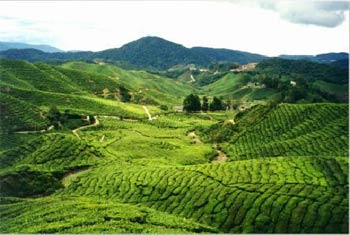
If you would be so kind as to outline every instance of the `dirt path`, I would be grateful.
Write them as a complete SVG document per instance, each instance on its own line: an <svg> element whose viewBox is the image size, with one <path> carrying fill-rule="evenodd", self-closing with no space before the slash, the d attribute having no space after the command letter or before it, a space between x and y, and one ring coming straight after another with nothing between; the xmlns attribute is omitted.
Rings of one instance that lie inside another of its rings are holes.
<svg viewBox="0 0 350 235"><path fill-rule="evenodd" d="M212 162L218 163L222 163L227 161L228 159L227 155L223 152L222 151L217 149L216 152L217 150L217 154L218 154Z"/></svg>
<svg viewBox="0 0 350 235"><path fill-rule="evenodd" d="M152 117L147 107L146 106L142 106L148 116L148 119L151 120L152 120Z"/></svg>
<svg viewBox="0 0 350 235"><path fill-rule="evenodd" d="M188 133L188 134L187 136L192 139L192 141L196 144L201 144L202 142L197 134L193 131L193 132Z"/></svg>
<svg viewBox="0 0 350 235"><path fill-rule="evenodd" d="M191 81L190 82L192 83L196 81L193 75L192 74L190 75Z"/></svg>
<svg viewBox="0 0 350 235"><path fill-rule="evenodd" d="M53 129L55 127L52 125L50 126L46 129L35 131L21 131L15 132L13 133L23 134L27 134L40 133L44 133Z"/></svg>
<svg viewBox="0 0 350 235"><path fill-rule="evenodd" d="M226 120L228 123L235 124L235 123L234 119L230 119Z"/></svg>
<svg viewBox="0 0 350 235"><path fill-rule="evenodd" d="M97 116L94 116L95 120L96 121L92 124L79 127L73 130L72 129L72 133L80 139L81 139L78 133L77 132L84 129L94 126L96 126L100 124L99 119L98 121Z"/></svg>

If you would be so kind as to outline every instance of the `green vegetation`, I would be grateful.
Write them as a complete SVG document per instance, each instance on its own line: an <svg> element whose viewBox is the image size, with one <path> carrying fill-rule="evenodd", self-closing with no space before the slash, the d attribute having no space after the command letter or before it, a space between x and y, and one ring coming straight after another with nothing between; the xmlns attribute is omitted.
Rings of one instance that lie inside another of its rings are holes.
<svg viewBox="0 0 350 235"><path fill-rule="evenodd" d="M191 94L185 98L183 102L183 107L184 111L190 112L194 112L202 110L201 109L201 105L199 96Z"/></svg>
<svg viewBox="0 0 350 235"><path fill-rule="evenodd" d="M301 105L281 104L276 107L257 107L252 110L236 117L236 127L228 128L224 124L222 127L216 126L202 132L208 136L207 140L216 141L224 136L227 142L223 146L224 151L230 155L232 160L236 160L274 156L347 156L348 154L348 105L342 104L313 104Z"/></svg>
<svg viewBox="0 0 350 235"><path fill-rule="evenodd" d="M209 226L202 225L192 220L174 216L145 207L115 202L108 200L95 199L87 197L68 197L50 197L42 198L21 200L23 199L5 198L1 199L0 214L2 221L0 225L0 230L4 233L73 233L77 234L98 233L202 233L200 232L211 233L217 231ZM34 212L32 208L36 208Z"/></svg>
<svg viewBox="0 0 350 235"><path fill-rule="evenodd" d="M278 233L292 232L296 233L305 232L347 232L348 208L347 189L342 186L347 183L347 157L329 159L305 157L294 158L273 158L250 161L240 161L224 164L207 164L192 166L175 167L137 166L132 164L122 167L112 164L95 169L68 186L65 190L61 191L58 195L83 196L94 196L102 198L131 203L139 203L157 210L190 218L205 224L209 224L218 228L223 232L246 233L263 232ZM325 208L334 208L329 211ZM327 219L327 223L321 222Z"/></svg>
<svg viewBox="0 0 350 235"><path fill-rule="evenodd" d="M110 49L97 52L77 52L55 53L46 53L38 50L30 49L25 49L21 50L15 49L0 52L0 57L11 59L22 59L34 62L39 61L60 62L78 60L90 61L97 59L115 63L124 67L131 68L135 68L160 69L164 70L180 64L184 65L193 63L204 66L210 65L214 61L218 62L223 61L229 61L239 63L244 63L255 62L263 60L265 56L246 52L223 49L202 48L202 47L187 48L181 45L156 37L144 37L126 44L120 48Z"/></svg>
<svg viewBox="0 0 350 235"><path fill-rule="evenodd" d="M58 66L20 61L0 60L0 90L1 126L0 139L0 233L348 233L349 217L348 174L349 170L348 103L308 103L311 96L322 94L322 101L342 97L346 92L344 83L300 77L305 72L297 70L299 76L285 71L285 63L281 62L281 78L271 76L267 65L250 71L237 72L225 71L236 65L229 63L212 64L212 69L218 70L219 77L201 87L196 83L141 71L124 70L110 64L78 62L69 62ZM214 76L214 71L189 70L196 79L201 76ZM185 112L173 109L183 103ZM291 81L297 81L296 86L289 86ZM288 98L290 103L280 103Z"/></svg>

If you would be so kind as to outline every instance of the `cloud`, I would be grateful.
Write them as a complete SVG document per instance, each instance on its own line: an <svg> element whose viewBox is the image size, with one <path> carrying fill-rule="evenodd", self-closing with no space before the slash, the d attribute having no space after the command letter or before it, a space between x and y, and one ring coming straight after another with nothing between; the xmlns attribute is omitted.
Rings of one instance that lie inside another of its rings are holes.
<svg viewBox="0 0 350 235"><path fill-rule="evenodd" d="M256 3L262 8L274 11L278 13L282 19L286 20L293 23L310 25L314 25L326 27L335 27L341 24L345 19L345 12L349 11L349 2L323 1L274 1L269 0L265 1L257 1Z"/></svg>

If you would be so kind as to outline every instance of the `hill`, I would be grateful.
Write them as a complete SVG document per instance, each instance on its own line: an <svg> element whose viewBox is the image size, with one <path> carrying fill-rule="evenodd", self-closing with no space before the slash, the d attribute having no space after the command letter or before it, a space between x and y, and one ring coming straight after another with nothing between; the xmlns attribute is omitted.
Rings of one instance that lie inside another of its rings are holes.
<svg viewBox="0 0 350 235"><path fill-rule="evenodd" d="M0 227L0 231L7 233L17 232L24 233L65 233L84 234L121 233L158 233L175 234L180 233L184 234L191 233L212 233L217 231L214 228L200 224L192 220L172 215L145 207L123 203L113 202L106 200L101 200L97 201L87 197L49 197L43 198L23 200L17 199L9 199L1 201L2 205L0 214L2 221ZM11 216L13 210L20 211L20 215ZM35 212L30 208L36 208Z"/></svg>
<svg viewBox="0 0 350 235"><path fill-rule="evenodd" d="M337 53L331 52L332 53L328 53L313 55L280 55L279 57L284 59L295 60L306 60L314 62L323 63L331 63L336 61L341 60L349 59L349 54L344 52Z"/></svg>
<svg viewBox="0 0 350 235"><path fill-rule="evenodd" d="M348 103L330 103L318 93L307 89L306 96L281 104L281 100L306 87L341 95L346 94L347 83L343 71L336 67L308 62L272 59L249 66L239 66L235 63L212 63L206 71L197 66L177 66L185 72L171 78L164 76L170 71L153 73L137 70L126 70L100 60L87 62L73 61L51 65L45 63L0 59L0 125L0 233L257 233L349 233L349 195L348 188L349 170ZM188 113L172 111L172 106L181 104L184 98L191 93L210 96L220 96L231 101L232 110ZM310 95L320 95L324 103L316 103ZM192 75L193 81L185 80Z"/></svg>
<svg viewBox="0 0 350 235"><path fill-rule="evenodd" d="M143 232L170 231L240 233L346 233L348 229L348 190L344 186L348 184L348 137L346 133L348 105L322 104L303 105L297 104L284 104L273 108L260 106L238 115L235 119L236 124L226 123L224 129L233 128L227 142L216 142L229 157L229 162L218 163L212 162L212 143L204 143L206 133L197 131L199 126L205 129L223 122L227 117L225 113L201 114L168 114L151 121L139 122L118 121L108 117L100 118L101 125L81 131L79 139L67 133L38 135L35 140L1 153L2 168L0 178L1 185L28 185L21 187L27 193L35 192L39 198L33 199L5 197L1 205L4 224L0 230L4 232L22 231L27 232L109 232L116 231ZM36 220L35 226L30 223L22 224L25 220L36 217L45 218ZM191 140L187 133L194 131L199 135L199 140ZM51 187L43 189L40 185L49 183ZM73 203L78 209L67 210ZM28 210L33 206L36 210L34 214ZM47 216L47 205L51 205L50 212ZM153 219L156 215L157 224Z"/></svg>
<svg viewBox="0 0 350 235"><path fill-rule="evenodd" d="M275 107L271 107L258 105L250 110L241 113L236 116L235 121L236 125L234 127L227 124L219 125L215 125L211 128L202 130L203 133L209 141L223 141L222 148L232 159L238 160L276 156L346 156L349 154L347 149L348 133L347 125L348 119L348 104L335 104L325 103L323 104L303 104L299 105L287 104L280 104Z"/></svg>
<svg viewBox="0 0 350 235"><path fill-rule="evenodd" d="M197 85L202 95L220 96L227 100L229 99L242 104L244 103L248 104L257 101L300 103L327 102L346 102L348 99L348 71L341 68L330 65L304 61L287 60L278 58L271 58L258 63L255 68L246 71L238 72L233 69L222 71L217 70L213 71L187 70L178 77L180 78L188 73L196 80L193 84Z"/></svg>
<svg viewBox="0 0 350 235"><path fill-rule="evenodd" d="M58 52L63 52L63 51L57 48L53 47L49 45L36 45L24 43L16 42L1 42L0 40L0 51L5 51L11 49L29 49L29 48L38 50L49 53Z"/></svg>
<svg viewBox="0 0 350 235"><path fill-rule="evenodd" d="M201 48L187 48L183 46L158 37L145 37L126 44L119 48L106 50L98 52L77 52L55 53L46 53L34 50L20 50L16 49L0 52L0 57L11 59L24 59L32 62L41 61L60 61L83 60L91 60L100 59L128 67L145 68L153 70L163 70L168 69L176 65L196 64L202 66L209 66L210 62L221 61L230 61L240 63L244 63L260 61L267 57L261 55L244 52L225 49Z"/></svg>

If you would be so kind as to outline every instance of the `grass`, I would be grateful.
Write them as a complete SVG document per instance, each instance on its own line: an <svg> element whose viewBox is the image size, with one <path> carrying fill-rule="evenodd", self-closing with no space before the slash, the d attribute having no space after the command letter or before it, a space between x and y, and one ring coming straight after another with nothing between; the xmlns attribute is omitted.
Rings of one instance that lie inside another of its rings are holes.
<svg viewBox="0 0 350 235"><path fill-rule="evenodd" d="M244 73L235 74L233 73L228 73L220 79L212 83L201 88L201 93L212 96L230 98L243 103L246 102L253 102L259 100L264 103L268 100L272 99L275 95L279 94L275 90L267 88L262 88L248 87L246 84L252 80L252 76Z"/></svg>
<svg viewBox="0 0 350 235"><path fill-rule="evenodd" d="M62 65L63 68L73 70L63 70L73 73L87 72L93 75L105 76L109 79L113 80L126 87L134 92L134 98L143 102L148 102L151 104L156 104L177 105L182 103L182 97L188 95L192 89L189 85L175 82L171 79L148 73L144 71L127 71L112 65L106 65L91 64L80 62L70 62ZM104 86L105 82L103 82Z"/></svg>

